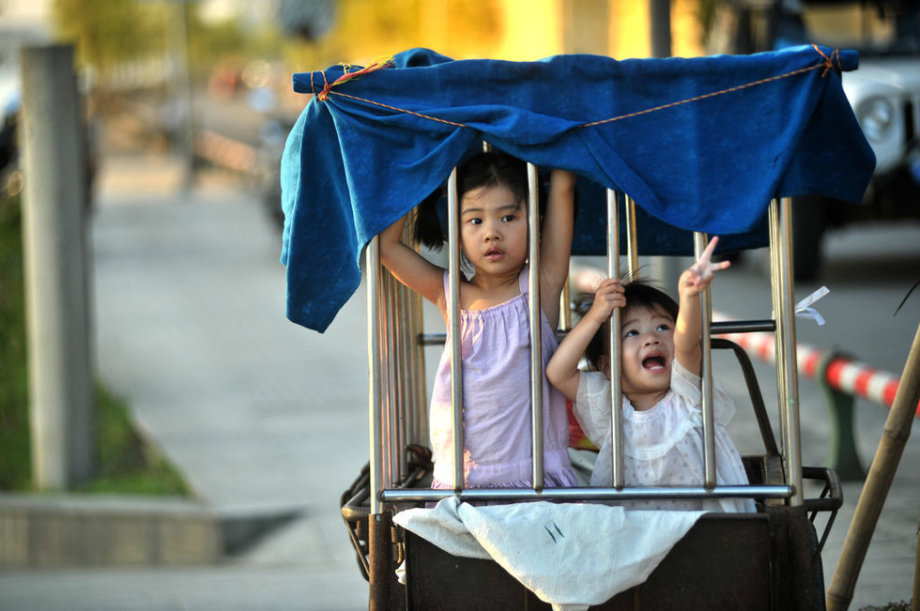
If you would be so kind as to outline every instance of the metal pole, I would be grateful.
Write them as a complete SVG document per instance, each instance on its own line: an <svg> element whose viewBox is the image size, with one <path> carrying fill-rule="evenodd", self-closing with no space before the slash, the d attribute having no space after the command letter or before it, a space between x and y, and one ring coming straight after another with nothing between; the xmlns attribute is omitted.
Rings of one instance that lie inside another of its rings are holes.
<svg viewBox="0 0 920 611"><path fill-rule="evenodd" d="M779 252L782 288L780 310L783 357L783 377L785 392L785 427L787 432L785 454L787 468L786 475L788 485L794 487L794 493L790 500L790 505L797 506L803 503L798 382L796 339L793 264L793 253L792 248L793 232L792 227L793 219L792 202L791 198L781 198L780 203L780 248Z"/></svg>
<svg viewBox="0 0 920 611"><path fill-rule="evenodd" d="M622 368L621 333L622 312L620 308L615 308L612 315L609 332L611 399L611 442L613 487L620 490L625 486L624 477L622 406L622 387L621 372ZM608 276L612 278L621 278L620 259L619 218L618 212L617 193L607 188L607 252Z"/></svg>
<svg viewBox="0 0 920 611"><path fill-rule="evenodd" d="M397 339L397 353L399 366L398 373L398 385L397 418L398 434L397 438L399 478L395 481L400 482L408 473L407 454L406 450L410 433L409 417L410 399L410 391L413 382L410 367L410 351L413 347L408 331L410 315L408 308L409 304L406 287L397 282L397 309L395 318L398 332Z"/></svg>
<svg viewBox="0 0 920 611"><path fill-rule="evenodd" d="M918 326L900 381L896 397L887 417L881 438L858 501L827 595L828 611L845 611L850 604L862 564L905 446L911 434L912 421L920 393L920 326Z"/></svg>
<svg viewBox="0 0 920 611"><path fill-rule="evenodd" d="M424 331L424 315L421 296L413 291L408 291L409 299L411 306L411 318L410 339L412 347L413 360L411 365L413 370L413 387L412 392L413 398L412 429L410 443L428 445L427 407L425 367L425 350L423 345L418 339ZM413 221L417 214L417 209L412 215Z"/></svg>
<svg viewBox="0 0 920 611"><path fill-rule="evenodd" d="M392 319L392 292L391 287L393 279L389 272L382 271L379 286L379 298L378 296L381 336L380 352L379 360L382 370L381 416L382 472L381 489L391 488L390 483L394 481L394 463L393 410L393 397L396 378L394 369L393 354Z"/></svg>
<svg viewBox="0 0 920 611"><path fill-rule="evenodd" d="M22 55L22 137L25 180L23 215L23 246L29 350L30 410L33 476L37 488L66 488L89 478L93 469L94 392L89 302L89 269L86 229L85 149L83 142L81 103L77 90L72 46L55 45L23 49Z"/></svg>
<svg viewBox="0 0 920 611"><path fill-rule="evenodd" d="M528 184L529 272L528 276L529 298L529 318L530 340L532 439L533 473L533 489L542 490L544 483L543 443L544 439L543 424L543 389L542 326L540 290L540 250L539 246L540 234L538 173L535 165L527 163Z"/></svg>
<svg viewBox="0 0 920 611"><path fill-rule="evenodd" d="M774 336L774 344L777 385L777 403L779 414L782 452L785 457L788 446L788 438L786 424L786 394L785 381L782 368L784 362L782 336L782 319L779 314L781 310L782 294L783 290L779 255L780 251L780 216L779 201L773 198L768 209L770 270L771 284L771 297L776 328Z"/></svg>
<svg viewBox="0 0 920 611"><path fill-rule="evenodd" d="M393 307L391 318L393 325L393 349L391 366L395 371L395 384L392 410L394 419L394 471L396 476L391 480L394 484L399 481L406 472L405 451L405 408L406 396L405 389L407 369L405 361L406 353L405 349L406 345L403 338L405 309L403 301L403 285L394 279L391 287L394 292Z"/></svg>
<svg viewBox="0 0 920 611"><path fill-rule="evenodd" d="M717 476L715 454L715 423L713 409L713 394L710 328L711 318L711 297L710 290L708 286L700 295L701 337L701 383L702 405L704 463L704 487L713 488L717 482ZM698 260L708 244L708 235L700 232L694 232L695 255Z"/></svg>
<svg viewBox="0 0 920 611"><path fill-rule="evenodd" d="M425 371L425 352L424 347L421 343L416 341L414 349L416 357L414 364L415 378L414 404L415 408L414 417L414 430L413 444L428 444L428 425ZM417 338L424 328L424 315L420 296L413 292L411 296L414 314L413 318L414 326L412 337Z"/></svg>
<svg viewBox="0 0 920 611"><path fill-rule="evenodd" d="M399 488L384 490L381 495L385 502L401 503L435 502L456 495L460 500L487 501L554 500L577 502L611 500L682 499L760 498L767 499L786 499L793 493L790 487L783 485L725 485L708 489L700 486L684 487L625 487L620 489L592 487L549 488L541 491L517 488L472 488L461 491L425 488Z"/></svg>
<svg viewBox="0 0 920 611"><path fill-rule="evenodd" d="M455 167L451 172L448 181L448 199L449 289L447 304L449 335L449 345L451 353L451 397L454 452L454 489L461 490L464 486L464 460L462 373L462 361L459 312L460 308L460 251L461 247L459 231L459 199L457 189L457 172Z"/></svg>
<svg viewBox="0 0 920 611"><path fill-rule="evenodd" d="M638 240L636 213L636 202L630 197L626 195L626 207L625 205L628 262L628 266L630 278L636 278L639 273L638 251L637 238Z"/></svg>
<svg viewBox="0 0 920 611"><path fill-rule="evenodd" d="M381 510L379 495L381 488L381 464L379 455L381 438L381 368L379 358L380 343L379 338L379 306L378 301L380 270L379 239L375 236L368 244L365 255L366 259L367 319L368 363L369 393L369 464L370 514L379 514Z"/></svg>
<svg viewBox="0 0 920 611"><path fill-rule="evenodd" d="M559 329L563 331L569 331L572 327L572 313L570 304L571 298L570 281L567 275L560 296L560 306Z"/></svg>

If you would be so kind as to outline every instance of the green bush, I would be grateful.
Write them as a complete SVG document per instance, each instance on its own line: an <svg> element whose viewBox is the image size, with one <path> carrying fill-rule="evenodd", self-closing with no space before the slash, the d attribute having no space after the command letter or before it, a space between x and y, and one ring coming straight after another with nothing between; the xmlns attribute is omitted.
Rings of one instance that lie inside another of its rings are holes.
<svg viewBox="0 0 920 611"><path fill-rule="evenodd" d="M21 214L19 198L0 198L0 491L27 491L33 488L31 475L27 356L21 236ZM178 473L163 457L139 437L132 424L127 405L98 383L96 393L96 477L81 487L82 491L135 494L187 494L187 487Z"/></svg>

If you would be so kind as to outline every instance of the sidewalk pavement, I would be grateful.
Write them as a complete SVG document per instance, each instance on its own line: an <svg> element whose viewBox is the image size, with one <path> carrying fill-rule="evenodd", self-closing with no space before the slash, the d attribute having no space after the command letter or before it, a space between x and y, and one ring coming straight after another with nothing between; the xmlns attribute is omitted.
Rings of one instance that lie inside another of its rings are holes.
<svg viewBox="0 0 920 611"><path fill-rule="evenodd" d="M179 569L72 570L0 573L0 609L95 610L211 609L348 610L366 608L366 585L360 576L338 512L338 497L367 459L366 358L363 295L360 290L323 336L285 320L283 267L278 263L279 239L267 216L237 184L205 178L189 196L176 196L177 168L161 159L115 159L107 163L93 227L98 371L107 384L128 400L140 426L180 468L197 494L217 508L301 508L303 517L273 533L254 548L220 566ZM920 502L920 443L917 423L861 574L852 609L910 597ZM802 410L804 464L821 465L829 429L822 408ZM845 486L845 505L823 555L828 584L860 486ZM886 410L861 403L859 410L860 450L867 464L878 438ZM743 450L759 451L750 416L741 408L733 432ZM824 406L816 385L802 380L802 405ZM762 387L772 389L773 367L757 364ZM756 317L731 308L747 305L729 300L717 308L737 316ZM436 359L437 348L428 355L429 368ZM740 397L740 386L730 385L729 390Z"/></svg>

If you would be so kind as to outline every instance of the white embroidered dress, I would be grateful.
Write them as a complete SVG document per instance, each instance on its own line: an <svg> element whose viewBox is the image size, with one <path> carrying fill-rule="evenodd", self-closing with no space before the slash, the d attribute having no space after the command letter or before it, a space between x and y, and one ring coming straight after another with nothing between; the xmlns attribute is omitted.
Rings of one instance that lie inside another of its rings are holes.
<svg viewBox="0 0 920 611"><path fill-rule="evenodd" d="M672 363L671 388L663 399L648 410L636 411L625 396L623 397L624 475L626 486L702 486L704 468L700 378L686 370L675 359ZM574 413L586 435L600 450L590 482L592 486L612 486L610 415L610 383L601 372L581 372ZM715 386L713 396L717 481L718 485L736 485L749 483L739 454L725 428L735 413L733 401L719 388ZM623 504L636 509L683 509L731 512L754 512L756 507L751 499L689 499L628 501Z"/></svg>

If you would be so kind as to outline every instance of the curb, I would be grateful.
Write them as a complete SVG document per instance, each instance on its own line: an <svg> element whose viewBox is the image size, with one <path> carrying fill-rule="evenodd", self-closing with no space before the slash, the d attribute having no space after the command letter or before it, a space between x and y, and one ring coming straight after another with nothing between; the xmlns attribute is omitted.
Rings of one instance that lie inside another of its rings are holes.
<svg viewBox="0 0 920 611"><path fill-rule="evenodd" d="M243 551L269 531L286 523L303 513L303 507L277 507L259 506L214 508L198 501L175 497L154 498L142 496L13 494L0 494L0 569L25 569L81 567L200 565L216 564L228 557Z"/></svg>

